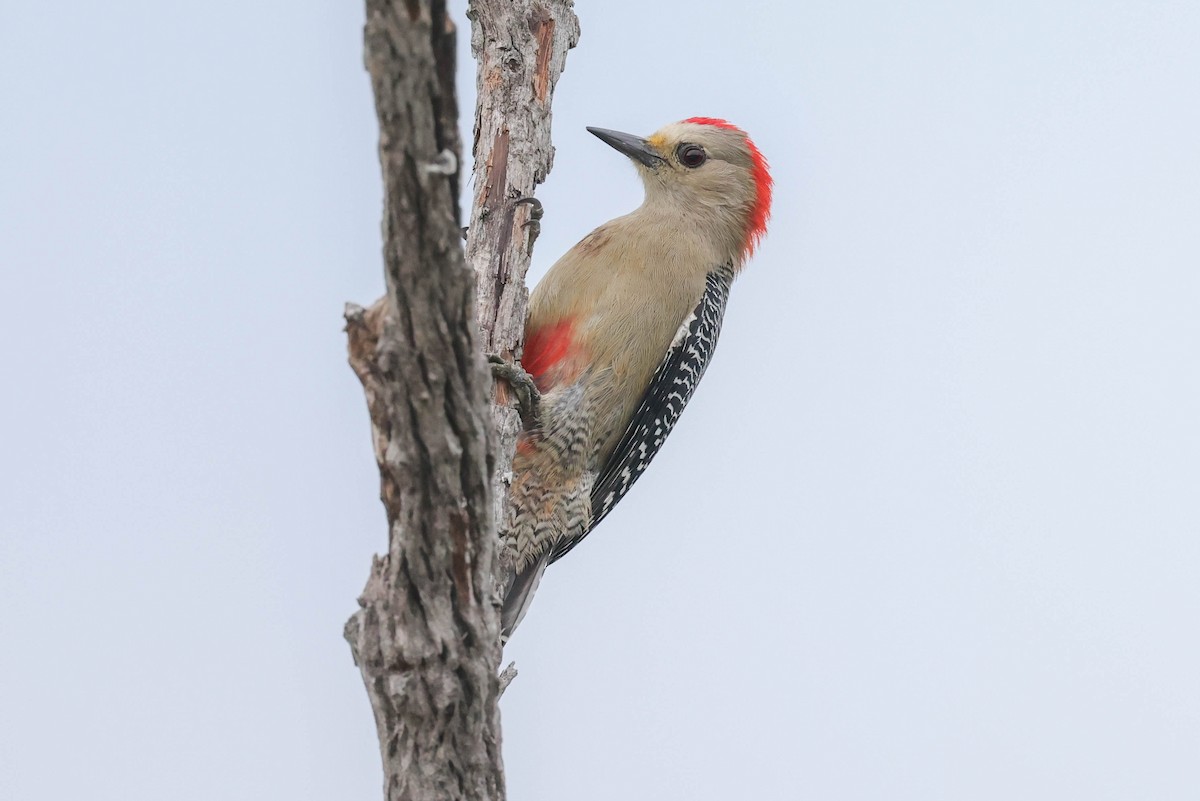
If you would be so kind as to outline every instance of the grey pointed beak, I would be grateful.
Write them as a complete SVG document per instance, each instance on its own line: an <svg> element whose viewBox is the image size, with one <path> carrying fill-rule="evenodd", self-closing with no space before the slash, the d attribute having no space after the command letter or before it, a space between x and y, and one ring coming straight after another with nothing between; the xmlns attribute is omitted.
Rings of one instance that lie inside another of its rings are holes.
<svg viewBox="0 0 1200 801"><path fill-rule="evenodd" d="M611 130L593 127L587 127L588 131L618 151L648 167L654 168L666 161L644 138L634 135Z"/></svg>

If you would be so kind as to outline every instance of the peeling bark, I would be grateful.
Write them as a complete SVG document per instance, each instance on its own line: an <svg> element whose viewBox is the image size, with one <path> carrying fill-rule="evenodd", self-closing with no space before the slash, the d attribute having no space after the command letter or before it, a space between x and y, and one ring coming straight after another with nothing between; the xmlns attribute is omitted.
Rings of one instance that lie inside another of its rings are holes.
<svg viewBox="0 0 1200 801"><path fill-rule="evenodd" d="M570 2L480 1L471 4L472 46L479 60L480 91L476 122L476 193L467 252L474 270L468 268L460 237L459 190L462 158L455 84L455 28L446 15L444 0L366 0L365 61L372 83L380 129L379 153L385 186L383 229L386 294L368 309L348 304L346 316L350 363L365 390L388 527L388 551L373 559L369 579L345 631L374 711L388 801L450 799L499 801L505 797L499 722L499 618L493 583L497 550L497 519L516 435L515 414L495 392L482 353L519 353L525 314L525 274L536 229L528 226L530 207L511 202L531 192L550 170L549 114L553 87L579 31Z"/></svg>
<svg viewBox="0 0 1200 801"><path fill-rule="evenodd" d="M468 261L476 273L476 312L485 350L510 359L521 355L528 298L525 277L540 224L533 205L515 202L532 195L536 186L544 181L552 166L554 151L551 141L551 104L554 88L563 71L568 50L577 44L580 31L572 0L472 0L467 11L473 22L471 46L477 62L477 104L474 128L473 204L466 250ZM498 469L494 481L494 515L501 521L511 473L510 468L521 423L516 412L508 407L504 386L499 386L494 411Z"/></svg>

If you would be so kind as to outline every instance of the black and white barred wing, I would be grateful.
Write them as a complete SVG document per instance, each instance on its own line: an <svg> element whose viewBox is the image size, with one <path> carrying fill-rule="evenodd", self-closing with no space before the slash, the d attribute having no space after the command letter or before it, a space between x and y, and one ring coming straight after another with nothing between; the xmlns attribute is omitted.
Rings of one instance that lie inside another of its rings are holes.
<svg viewBox="0 0 1200 801"><path fill-rule="evenodd" d="M652 379L624 434L598 475L591 491L592 518L588 531L595 527L621 499L644 471L659 450L692 396L709 363L718 339L733 277L732 266L724 265L707 274L705 291L697 306L683 325ZM586 536L587 530L577 537L562 541L555 548L552 561L558 560Z"/></svg>

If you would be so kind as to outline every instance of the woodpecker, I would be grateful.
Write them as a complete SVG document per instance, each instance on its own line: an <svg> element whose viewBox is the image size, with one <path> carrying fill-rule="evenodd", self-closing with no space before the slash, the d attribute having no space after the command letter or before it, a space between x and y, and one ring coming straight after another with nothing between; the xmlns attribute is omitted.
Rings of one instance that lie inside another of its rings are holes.
<svg viewBox="0 0 1200 801"><path fill-rule="evenodd" d="M524 398L538 401L518 440L502 543L502 637L506 641L523 617L546 567L569 552L613 509L657 453L699 383L715 348L731 284L767 231L773 184L766 160L744 131L721 119L696 117L666 126L647 138L589 126L588 131L632 160L645 187L645 200L637 210L597 227L555 263L531 294L521 366L527 374Z"/></svg>

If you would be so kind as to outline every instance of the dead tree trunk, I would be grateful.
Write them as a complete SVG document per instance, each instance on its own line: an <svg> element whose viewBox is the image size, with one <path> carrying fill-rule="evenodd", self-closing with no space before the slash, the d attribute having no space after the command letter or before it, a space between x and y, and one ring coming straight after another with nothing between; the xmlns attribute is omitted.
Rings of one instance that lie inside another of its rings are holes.
<svg viewBox="0 0 1200 801"><path fill-rule="evenodd" d="M367 584L345 632L371 701L380 742L387 801L498 800L504 797L498 706L499 620L493 589L499 518L517 430L514 413L501 404L488 409L493 390L482 352L519 353L527 298L524 278L536 229L526 225L531 206L513 203L546 178L552 159L549 131L551 93L579 31L570 0L474 0L472 47L479 61L479 100L475 128L475 197L468 250L473 273L463 255L458 202L462 160L455 81L455 32L442 0L366 0L365 59L374 92L380 131L379 152L385 187L383 227L386 294L368 309L349 304L346 315L351 365L364 385L389 532L387 553L374 559Z"/></svg>

